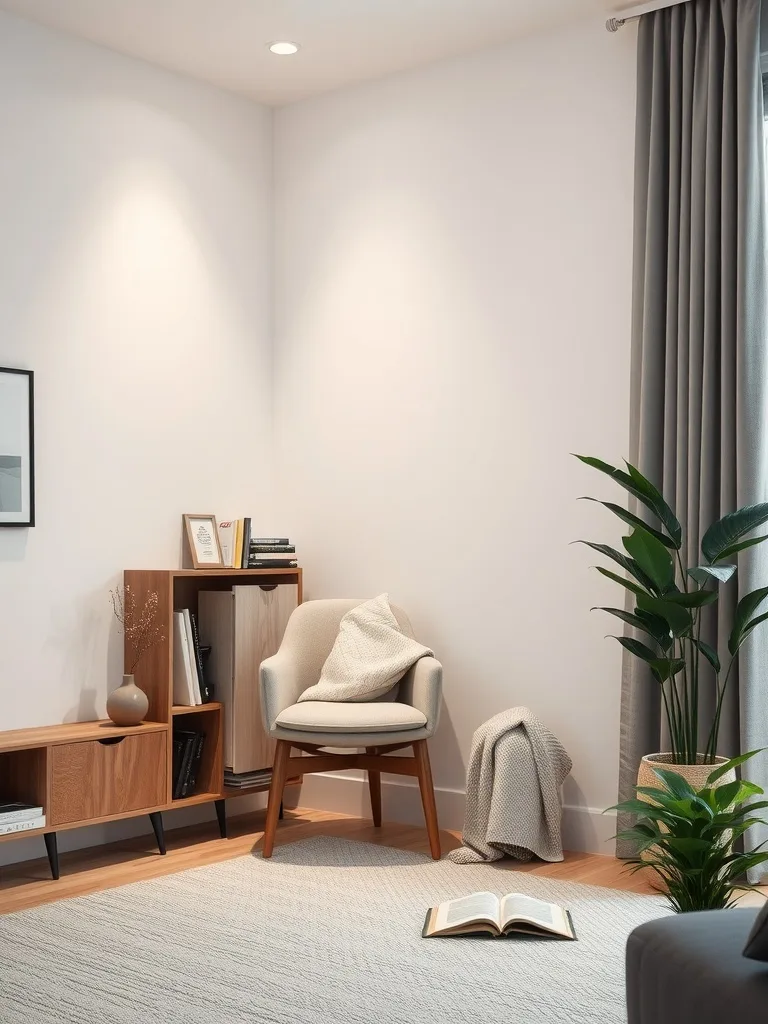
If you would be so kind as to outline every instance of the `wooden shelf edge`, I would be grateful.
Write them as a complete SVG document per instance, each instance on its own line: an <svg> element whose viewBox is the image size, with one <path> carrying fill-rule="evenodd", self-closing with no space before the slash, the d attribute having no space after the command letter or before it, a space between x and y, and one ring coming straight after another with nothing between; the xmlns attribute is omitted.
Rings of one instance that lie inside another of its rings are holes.
<svg viewBox="0 0 768 1024"><path fill-rule="evenodd" d="M165 572L170 578L193 577L205 578L209 577L246 576L295 575L302 573L302 566L293 568L251 569L217 568L196 570L192 569L144 570L124 570L128 572Z"/></svg>
<svg viewBox="0 0 768 1024"><path fill-rule="evenodd" d="M193 706L179 705L173 705L171 711L173 717L178 716L198 713L202 713L208 711L220 711L223 707L222 702L212 701L207 703Z"/></svg>
<svg viewBox="0 0 768 1024"><path fill-rule="evenodd" d="M118 727L108 719L89 722L66 723L36 728L12 730L0 734L0 753L9 753L27 749L45 748L58 745L92 740L143 734L169 730L169 723L149 721L143 722L137 726Z"/></svg>
<svg viewBox="0 0 768 1024"><path fill-rule="evenodd" d="M44 827L39 828L12 832L0 835L0 844L4 841L25 838L33 838L54 830L54 827L42 826Z"/></svg>

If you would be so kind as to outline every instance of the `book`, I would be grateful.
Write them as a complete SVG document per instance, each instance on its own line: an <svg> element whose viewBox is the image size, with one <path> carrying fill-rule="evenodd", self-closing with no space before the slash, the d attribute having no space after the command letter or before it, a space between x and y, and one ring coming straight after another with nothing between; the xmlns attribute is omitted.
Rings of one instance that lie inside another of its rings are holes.
<svg viewBox="0 0 768 1024"><path fill-rule="evenodd" d="M174 732L172 748L172 793L175 793L176 782L180 774L184 751L184 739Z"/></svg>
<svg viewBox="0 0 768 1024"><path fill-rule="evenodd" d="M194 706L196 702L189 654L186 643L186 630L183 611L174 611L173 616L173 701L175 705Z"/></svg>
<svg viewBox="0 0 768 1024"><path fill-rule="evenodd" d="M189 616L193 648L193 652L199 684L202 703L208 703L212 698L211 694L208 690L206 682L203 659L200 647L198 628L196 616L190 609Z"/></svg>
<svg viewBox="0 0 768 1024"><path fill-rule="evenodd" d="M243 550L243 519L238 519L236 523L234 552L233 559L233 568L241 568Z"/></svg>
<svg viewBox="0 0 768 1024"><path fill-rule="evenodd" d="M185 661L185 665L188 661L191 680L192 691L195 705L200 705L203 703L201 693L197 662L194 651L190 611L187 607L182 610L184 622L184 633L186 646Z"/></svg>
<svg viewBox="0 0 768 1024"><path fill-rule="evenodd" d="M576 939L570 913L559 906L518 893L510 893L500 898L490 892L477 892L465 897L446 902L428 910L421 937L443 937L486 933L496 938L520 934L566 939Z"/></svg>
<svg viewBox="0 0 768 1024"><path fill-rule="evenodd" d="M295 558L281 558L277 557L273 558L249 557L248 561L247 568L252 569L260 569L295 568L299 565Z"/></svg>
<svg viewBox="0 0 768 1024"><path fill-rule="evenodd" d="M28 831L45 827L46 822L46 818L43 813L33 818L0 824L0 835L6 835L15 833Z"/></svg>
<svg viewBox="0 0 768 1024"><path fill-rule="evenodd" d="M192 743L192 753L182 782L181 793L182 798L192 795L195 791L201 761L205 738L205 733L201 732L197 732Z"/></svg>
<svg viewBox="0 0 768 1024"><path fill-rule="evenodd" d="M187 777L194 752L197 734L196 732L185 730L179 730L174 732L174 739L181 740L183 747L178 764L178 773L173 781L173 799L181 799L183 787L184 782Z"/></svg>
<svg viewBox="0 0 768 1024"><path fill-rule="evenodd" d="M237 774L226 769L224 773L224 783L226 787L241 789L245 789L260 785L267 785L271 782L272 772L270 768Z"/></svg>
<svg viewBox="0 0 768 1024"><path fill-rule="evenodd" d="M295 545L291 544L279 545L273 545L259 544L251 541L249 547L249 554L270 554L295 555Z"/></svg>
<svg viewBox="0 0 768 1024"><path fill-rule="evenodd" d="M250 541L251 545L258 545L277 546L281 547L290 544L290 538L274 538L252 537Z"/></svg>
<svg viewBox="0 0 768 1024"><path fill-rule="evenodd" d="M251 528L251 517L246 517L243 521L243 544L241 556L240 568L247 568L248 557L249 553Z"/></svg>
<svg viewBox="0 0 768 1024"><path fill-rule="evenodd" d="M236 526L234 521L230 520L222 520L218 525L219 540L222 552L222 560L225 567L234 567L234 550Z"/></svg>
<svg viewBox="0 0 768 1024"><path fill-rule="evenodd" d="M25 821L39 817L43 814L43 807L17 802L15 803L0 803L0 824L9 824L21 821Z"/></svg>

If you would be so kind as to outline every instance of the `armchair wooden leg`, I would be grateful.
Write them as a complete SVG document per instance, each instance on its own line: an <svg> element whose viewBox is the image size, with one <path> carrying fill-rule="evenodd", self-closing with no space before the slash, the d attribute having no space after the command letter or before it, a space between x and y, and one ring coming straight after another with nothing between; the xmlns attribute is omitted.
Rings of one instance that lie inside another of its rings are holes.
<svg viewBox="0 0 768 1024"><path fill-rule="evenodd" d="M368 780L372 813L373 823L375 827L380 827L382 822L381 780L380 771L368 770ZM377 752L377 748L366 748L366 753L375 755Z"/></svg>
<svg viewBox="0 0 768 1024"><path fill-rule="evenodd" d="M270 858L273 852L274 840L287 772L287 763L290 755L291 745L288 741L277 741L273 765L271 783L269 793L263 844L263 858Z"/></svg>
<svg viewBox="0 0 768 1024"><path fill-rule="evenodd" d="M437 813L431 769L426 739L412 743L418 771L418 778L432 859L439 860L441 856L441 848Z"/></svg>

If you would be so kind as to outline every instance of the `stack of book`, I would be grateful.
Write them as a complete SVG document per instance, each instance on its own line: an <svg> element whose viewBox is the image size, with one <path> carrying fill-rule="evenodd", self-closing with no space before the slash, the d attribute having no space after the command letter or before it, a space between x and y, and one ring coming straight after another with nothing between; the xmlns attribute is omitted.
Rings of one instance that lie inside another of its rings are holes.
<svg viewBox="0 0 768 1024"><path fill-rule="evenodd" d="M260 785L270 785L272 774L272 770L269 768L245 773L236 774L229 770L225 770L224 775L224 785L231 788L245 789Z"/></svg>
<svg viewBox="0 0 768 1024"><path fill-rule="evenodd" d="M258 569L296 568L298 564L296 556L295 547L288 538L251 538L248 549L247 568Z"/></svg>
<svg viewBox="0 0 768 1024"><path fill-rule="evenodd" d="M223 562L226 568L297 568L295 548L288 538L275 538L255 537L251 535L251 517L236 520L223 520L218 523L218 530Z"/></svg>
<svg viewBox="0 0 768 1024"><path fill-rule="evenodd" d="M0 835L28 831L45 827L46 820L42 807L18 802L16 803L0 803Z"/></svg>
<svg viewBox="0 0 768 1024"><path fill-rule="evenodd" d="M177 705L194 706L210 702L213 698L213 687L206 671L206 661L211 649L200 645L196 615L186 608L173 612L173 702Z"/></svg>
<svg viewBox="0 0 768 1024"><path fill-rule="evenodd" d="M194 794L203 752L205 737L205 732L180 729L174 729L173 738L173 760L172 765L173 799L181 799Z"/></svg>

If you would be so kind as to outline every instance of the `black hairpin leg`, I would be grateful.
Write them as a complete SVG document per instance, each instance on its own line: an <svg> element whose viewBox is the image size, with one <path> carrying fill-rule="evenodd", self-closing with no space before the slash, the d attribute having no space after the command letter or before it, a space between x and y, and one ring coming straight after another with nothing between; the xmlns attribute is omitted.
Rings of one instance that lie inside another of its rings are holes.
<svg viewBox="0 0 768 1024"><path fill-rule="evenodd" d="M57 834L53 832L43 834L52 877L55 881L59 879L59 867L57 841Z"/></svg>
<svg viewBox="0 0 768 1024"><path fill-rule="evenodd" d="M158 811L149 814L150 819L157 843L158 848L161 855L166 855L166 849L162 813Z"/></svg>
<svg viewBox="0 0 768 1024"><path fill-rule="evenodd" d="M226 839L227 837L226 801L223 799L215 801L215 807L220 833L221 838Z"/></svg>
<svg viewBox="0 0 768 1024"><path fill-rule="evenodd" d="M279 810L279 820L283 820L284 818L284 807L283 802L281 799Z"/></svg>

